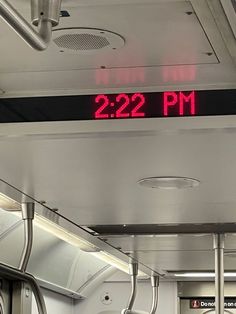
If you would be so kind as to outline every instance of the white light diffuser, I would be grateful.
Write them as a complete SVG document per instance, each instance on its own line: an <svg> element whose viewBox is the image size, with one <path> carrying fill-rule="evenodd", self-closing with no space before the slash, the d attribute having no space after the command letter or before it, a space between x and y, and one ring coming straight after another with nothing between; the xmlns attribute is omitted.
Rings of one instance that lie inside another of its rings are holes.
<svg viewBox="0 0 236 314"><path fill-rule="evenodd" d="M101 252L91 253L91 254L97 258L102 260L103 261L111 265L128 274L129 274L129 265L123 261L115 257L104 251L99 251ZM149 277L145 273L139 270L138 273L138 277Z"/></svg>
<svg viewBox="0 0 236 314"><path fill-rule="evenodd" d="M175 273L174 275L175 277L186 278L213 278L215 277L215 273L211 272L187 272L185 273ZM224 277L236 277L236 272L226 272L225 274L224 272Z"/></svg>
<svg viewBox="0 0 236 314"><path fill-rule="evenodd" d="M71 233L65 229L45 218L41 216L36 213L34 223L40 228L54 235L60 239L82 250L91 254L95 257L109 264L126 273L129 273L129 265L123 261L119 259L104 251L101 251L100 249L89 242ZM138 276L142 277L146 277L147 275L139 270Z"/></svg>
<svg viewBox="0 0 236 314"><path fill-rule="evenodd" d="M105 262L110 265L111 265L124 272L129 273L129 264L115 257L104 251L102 251L97 247L91 243L76 235L70 232L64 228L40 215L35 212L34 224L45 231L70 244L73 246L77 247L83 251L94 254L93 255L97 258ZM0 193L0 207L4 210L11 211L20 218L21 216L21 204L15 201L9 197L2 193ZM147 275L139 270L138 276L146 277Z"/></svg>
<svg viewBox="0 0 236 314"><path fill-rule="evenodd" d="M58 238L72 245L73 246L77 247L83 251L88 252L96 252L100 251L100 249L89 242L79 237L68 231L64 228L53 222L41 216L36 213L35 215L34 224L45 231L56 236Z"/></svg>
<svg viewBox="0 0 236 314"><path fill-rule="evenodd" d="M40 215L35 212L34 224L45 231L70 244L73 246L77 247L83 251L93 254L97 258L111 265L124 272L129 273L129 264L104 251L102 251L97 247L91 243L76 235L70 232L64 228ZM0 192L0 208L9 211L13 211L13 213L19 217L21 217L21 204L15 201L4 194ZM139 271L138 276L147 277L146 273Z"/></svg>

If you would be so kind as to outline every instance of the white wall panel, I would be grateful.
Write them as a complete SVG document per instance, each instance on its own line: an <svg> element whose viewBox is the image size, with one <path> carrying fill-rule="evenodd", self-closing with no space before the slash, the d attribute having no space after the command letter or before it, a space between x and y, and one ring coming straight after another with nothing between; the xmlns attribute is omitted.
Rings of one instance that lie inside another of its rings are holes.
<svg viewBox="0 0 236 314"><path fill-rule="evenodd" d="M120 313L121 309L125 308L127 303L130 291L130 286L129 282L109 282L105 283L98 289L87 299L79 302L75 307L75 314L90 314L113 313ZM160 286L159 303L157 314L161 313L170 314L177 314L177 288L176 283L170 282L161 282ZM149 311L151 304L151 287L149 282L140 282L138 285L138 292L134 308L140 310ZM101 300L104 293L109 293L112 300L111 304L107 305L104 305Z"/></svg>
<svg viewBox="0 0 236 314"><path fill-rule="evenodd" d="M50 291L44 290L43 291L43 296L44 294L47 310L47 314L74 314L73 301L73 299L54 293ZM33 298L32 310L32 314L38 314L38 312L36 304L34 299Z"/></svg>

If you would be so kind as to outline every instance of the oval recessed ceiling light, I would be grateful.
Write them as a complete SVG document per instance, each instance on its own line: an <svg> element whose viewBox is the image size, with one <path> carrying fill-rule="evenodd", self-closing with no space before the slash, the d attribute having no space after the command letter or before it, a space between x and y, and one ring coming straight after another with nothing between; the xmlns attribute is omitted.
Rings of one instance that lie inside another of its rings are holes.
<svg viewBox="0 0 236 314"><path fill-rule="evenodd" d="M151 188L155 188L168 190L179 189L193 188L199 186L200 182L196 179L185 177L166 176L168 177L161 176L163 177L152 177L144 178L138 181L138 184L145 187Z"/></svg>

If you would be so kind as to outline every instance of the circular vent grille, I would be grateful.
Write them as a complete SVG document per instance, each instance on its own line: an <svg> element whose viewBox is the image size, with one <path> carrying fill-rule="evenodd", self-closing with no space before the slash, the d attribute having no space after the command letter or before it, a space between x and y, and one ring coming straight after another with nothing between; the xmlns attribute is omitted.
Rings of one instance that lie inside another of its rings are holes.
<svg viewBox="0 0 236 314"><path fill-rule="evenodd" d="M112 32L100 29L71 28L66 29L60 29L54 30L53 35L53 40L60 52L79 53L87 53L100 51L117 49L123 47L125 43L124 39L119 35Z"/></svg>
<svg viewBox="0 0 236 314"><path fill-rule="evenodd" d="M109 42L105 37L89 34L83 33L85 34L68 34L60 36L54 40L54 41L58 47L70 49L75 50L92 50L101 49L111 44Z"/></svg>

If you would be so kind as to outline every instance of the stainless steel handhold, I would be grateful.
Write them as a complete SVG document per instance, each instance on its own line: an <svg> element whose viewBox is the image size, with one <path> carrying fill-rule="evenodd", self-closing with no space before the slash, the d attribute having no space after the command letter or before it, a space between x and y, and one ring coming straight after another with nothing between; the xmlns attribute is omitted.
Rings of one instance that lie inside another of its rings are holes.
<svg viewBox="0 0 236 314"><path fill-rule="evenodd" d="M155 276L155 275L151 277L152 293L152 304L150 314L155 314L157 309L158 303L158 296L159 280L159 276Z"/></svg>
<svg viewBox="0 0 236 314"><path fill-rule="evenodd" d="M137 290L137 283L138 267L138 263L134 262L131 262L129 265L129 269L131 277L131 284L132 288L130 298L128 303L127 310L131 310L133 307L136 296Z"/></svg>
<svg viewBox="0 0 236 314"><path fill-rule="evenodd" d="M34 209L34 203L23 203L22 206L22 218L24 221L24 247L23 249L21 258L19 268L22 272L25 272L28 264L32 249L33 239L33 229Z"/></svg>
<svg viewBox="0 0 236 314"><path fill-rule="evenodd" d="M31 16L33 25L38 26L41 20L43 20L51 22L52 26L57 26L59 22L61 5L61 0L46 0L48 1L42 0L31 0Z"/></svg>
<svg viewBox="0 0 236 314"><path fill-rule="evenodd" d="M34 1L36 9L31 9L35 12L37 10L38 14L36 18L36 13L35 13L33 22L38 25L38 32L26 21L10 3L6 0L0 0L0 15L15 31L20 37L28 43L32 48L36 50L41 51L46 49L51 39L52 27L58 24L59 20L60 10L61 4L61 0L36 0ZM36 2L39 2L37 7ZM39 10L43 8L41 12Z"/></svg>

